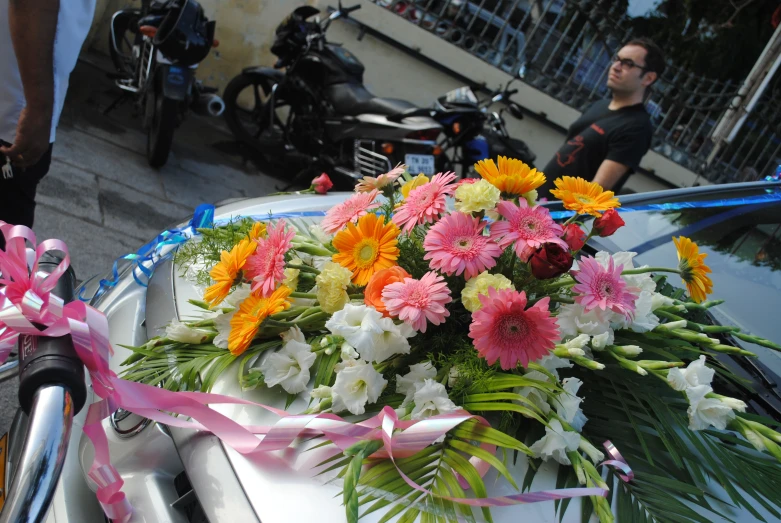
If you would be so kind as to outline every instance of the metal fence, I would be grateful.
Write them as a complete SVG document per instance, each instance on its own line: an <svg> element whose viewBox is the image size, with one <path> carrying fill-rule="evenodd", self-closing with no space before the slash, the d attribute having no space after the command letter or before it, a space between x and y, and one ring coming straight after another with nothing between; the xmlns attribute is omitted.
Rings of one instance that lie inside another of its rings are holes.
<svg viewBox="0 0 781 523"><path fill-rule="evenodd" d="M609 96L606 80L612 57L622 44L633 36L627 21L618 10L619 3L608 0L374 0L380 5L512 75L517 75L530 85L581 111L591 103ZM781 90L781 81L776 78L732 144L720 151L711 165L706 167L706 160L712 148L711 134L720 117L732 103L740 85L729 81L723 82L697 75L669 63L662 77L654 84L646 105L655 127L652 149L713 182L746 181L767 176L781 161L781 105L772 95Z"/></svg>

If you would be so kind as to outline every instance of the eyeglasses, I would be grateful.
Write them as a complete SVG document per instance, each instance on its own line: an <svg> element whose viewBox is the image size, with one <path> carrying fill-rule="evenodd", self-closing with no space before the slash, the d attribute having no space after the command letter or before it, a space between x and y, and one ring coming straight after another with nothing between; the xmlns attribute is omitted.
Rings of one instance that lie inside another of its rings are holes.
<svg viewBox="0 0 781 523"><path fill-rule="evenodd" d="M612 59L612 63L620 62L622 68L626 68L631 69L636 67L644 71L648 71L648 68L635 63L634 61L628 58L622 58L615 54Z"/></svg>

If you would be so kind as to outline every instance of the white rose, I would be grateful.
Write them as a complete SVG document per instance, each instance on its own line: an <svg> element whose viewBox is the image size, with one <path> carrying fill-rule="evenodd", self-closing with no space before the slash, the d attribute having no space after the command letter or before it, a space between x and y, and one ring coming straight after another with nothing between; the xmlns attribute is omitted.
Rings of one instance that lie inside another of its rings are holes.
<svg viewBox="0 0 781 523"><path fill-rule="evenodd" d="M710 386L715 373L713 369L709 368L705 365L706 357L702 354L698 360L693 361L685 369L675 368L670 369L668 373L667 380L672 388L679 391L683 391L689 388L703 385Z"/></svg>
<svg viewBox="0 0 781 523"><path fill-rule="evenodd" d="M295 394L303 391L306 387L310 378L309 370L316 358L316 354L313 353L302 332L298 327L294 327L281 335L284 341L282 349L267 356L261 364L259 369L263 372L265 383L269 388L280 384L287 393Z"/></svg>
<svg viewBox="0 0 781 523"><path fill-rule="evenodd" d="M459 408L449 399L445 386L431 379L426 379L424 382L417 384L413 399L415 405L410 416L414 420L418 420L441 414L446 414L454 411Z"/></svg>
<svg viewBox="0 0 781 523"><path fill-rule="evenodd" d="M376 371L372 365L366 362L358 360L351 360L337 372L335 382L331 388L333 401L333 412L347 410L356 416L365 413L365 404L376 402L385 387L387 382L380 373Z"/></svg>
<svg viewBox="0 0 781 523"><path fill-rule="evenodd" d="M729 422L736 417L733 410L719 399L704 397L713 390L707 385L699 385L686 389L686 394L689 400L690 405L688 409L689 423L690 430L701 430L706 429L711 425L720 430L724 430Z"/></svg>
<svg viewBox="0 0 781 523"><path fill-rule="evenodd" d="M563 428L559 420L553 419L545 430L547 434L531 446L530 449L534 454L535 457L541 458L546 461L551 457L561 464L566 465L571 464L566 452L576 450L579 446L581 438L579 434L575 432L567 431Z"/></svg>
<svg viewBox="0 0 781 523"><path fill-rule="evenodd" d="M409 366L410 371L403 376L396 374L396 392L403 394L406 396L401 406L405 406L412 401L415 393L417 384L421 384L427 379L432 379L436 377L437 371L429 361L416 364Z"/></svg>
<svg viewBox="0 0 781 523"><path fill-rule="evenodd" d="M210 337L214 335L213 331L190 326L177 320L173 320L166 328L166 337L170 340L182 343L195 344L200 344L206 342Z"/></svg>

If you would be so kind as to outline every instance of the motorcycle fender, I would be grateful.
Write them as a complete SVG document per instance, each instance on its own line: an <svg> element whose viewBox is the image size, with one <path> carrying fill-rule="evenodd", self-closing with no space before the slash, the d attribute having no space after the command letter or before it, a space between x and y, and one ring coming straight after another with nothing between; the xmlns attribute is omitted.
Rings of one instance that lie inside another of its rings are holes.
<svg viewBox="0 0 781 523"><path fill-rule="evenodd" d="M163 95L167 98L174 100L185 101L190 93L190 89L194 79L194 71L190 68L172 64L160 64L160 72L163 91Z"/></svg>
<svg viewBox="0 0 781 523"><path fill-rule="evenodd" d="M477 136L476 138L470 141L465 144L465 154L473 163L491 157L489 144L485 137L481 136Z"/></svg>
<svg viewBox="0 0 781 523"><path fill-rule="evenodd" d="M267 67L255 66L253 67L249 67L242 70L242 74L252 77L256 76L259 77L271 78L275 83L279 83L283 80L285 76L284 72L273 68Z"/></svg>

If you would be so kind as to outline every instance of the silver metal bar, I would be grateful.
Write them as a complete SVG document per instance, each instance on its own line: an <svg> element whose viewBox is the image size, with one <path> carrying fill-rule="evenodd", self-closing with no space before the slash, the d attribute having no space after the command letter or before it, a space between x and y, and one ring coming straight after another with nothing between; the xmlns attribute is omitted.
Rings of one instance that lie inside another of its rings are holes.
<svg viewBox="0 0 781 523"><path fill-rule="evenodd" d="M767 163L763 168L761 172L768 172L773 166L774 161L778 157L781 152L781 143L779 143L775 150L771 155ZM775 136L775 132L774 134L773 136Z"/></svg>
<svg viewBox="0 0 781 523"><path fill-rule="evenodd" d="M775 137L775 133L771 133L770 137L769 137L765 146L757 158L760 160L764 157L766 153L772 144ZM768 160L769 162L772 161L772 157L769 157ZM759 172L764 172L764 167L763 169L763 170Z"/></svg>
<svg viewBox="0 0 781 523"><path fill-rule="evenodd" d="M540 70L541 74L545 72L556 55L558 51L560 46L565 42L570 31L572 27L577 19L581 14L579 10L574 13L574 14L566 28L564 32L558 40L552 52L544 65ZM537 55L533 58L536 59Z"/></svg>
<svg viewBox="0 0 781 523"><path fill-rule="evenodd" d="M540 45L536 51L535 54L529 62L531 65L536 61L540 54L544 49L549 39L553 33L555 31L559 21L561 19L565 9L561 9L557 15L549 29ZM551 1L548 7L549 10L552 1ZM544 20L544 15L540 17Z"/></svg>
<svg viewBox="0 0 781 523"><path fill-rule="evenodd" d="M515 0L512 5L507 11L507 15L497 34L491 43L492 47L496 48L499 39L501 38L502 34L510 22L510 19L513 13L517 8L521 0ZM526 12L526 13L516 29L517 31L521 31L524 23L529 15L530 17L531 10Z"/></svg>
<svg viewBox="0 0 781 523"><path fill-rule="evenodd" d="M689 144L686 149L686 153L694 152L695 155L702 150L702 146L697 152L691 150L691 146L693 145L694 141L698 136L703 135L703 144L705 139L704 132L704 128L711 116L712 110L708 110L703 116L701 124L695 132L691 142ZM716 97L720 100L726 92L729 87L731 80L727 80L724 85L724 86L719 94L715 94L714 97ZM716 87L718 84L715 80L712 87Z"/></svg>
<svg viewBox="0 0 781 523"><path fill-rule="evenodd" d="M570 48L556 72L554 74L554 78L558 78L559 76L563 76L562 72L569 61L574 51L578 48L580 40L585 37L587 28L590 22L588 20L581 29L577 36L575 38Z"/></svg>
<svg viewBox="0 0 781 523"><path fill-rule="evenodd" d="M35 395L29 421L28 429L19 465L8 493L0 518L0 523L38 523L43 521L46 516L64 464L73 421L74 407L70 392L59 384L41 387Z"/></svg>
<svg viewBox="0 0 781 523"><path fill-rule="evenodd" d="M544 23L544 18L551 6L555 0L550 0L545 6L542 13L540 15L526 39L528 43L531 42L542 24ZM535 9L533 2L530 2L530 13ZM533 63L534 59L528 63Z"/></svg>

